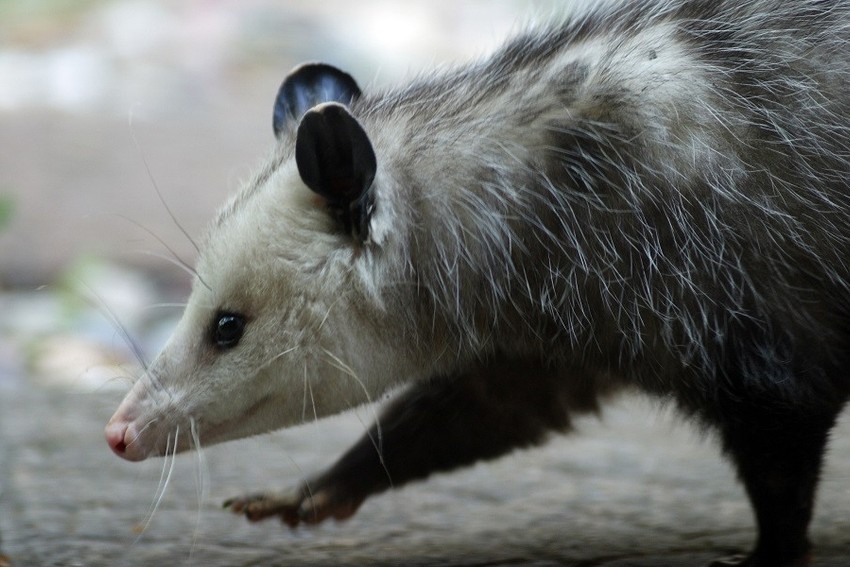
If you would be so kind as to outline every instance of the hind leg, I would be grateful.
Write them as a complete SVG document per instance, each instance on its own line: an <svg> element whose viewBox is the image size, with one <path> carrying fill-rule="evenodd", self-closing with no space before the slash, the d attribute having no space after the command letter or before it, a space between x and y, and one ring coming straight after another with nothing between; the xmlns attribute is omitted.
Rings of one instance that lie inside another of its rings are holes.
<svg viewBox="0 0 850 567"><path fill-rule="evenodd" d="M810 565L810 544L807 536L823 455L829 432L840 408L823 412L823 408L807 411L770 412L756 404L735 407L735 421L722 426L723 438L726 450L733 460L753 507L758 530L758 536L755 548L749 556L722 560L711 564L716 567L735 565L750 567L806 567Z"/></svg>
<svg viewBox="0 0 850 567"><path fill-rule="evenodd" d="M327 518L344 519L353 514L368 496L427 476L434 472L451 470L480 460L494 458L518 448L538 444L551 430L564 430L569 428L569 410L595 410L597 384L563 376L539 364L498 359L459 376L439 378L416 384L404 392L383 411L377 423L329 469L303 484L299 489L285 495L261 495L230 500L225 506L253 521L276 515L290 526L318 523Z"/></svg>

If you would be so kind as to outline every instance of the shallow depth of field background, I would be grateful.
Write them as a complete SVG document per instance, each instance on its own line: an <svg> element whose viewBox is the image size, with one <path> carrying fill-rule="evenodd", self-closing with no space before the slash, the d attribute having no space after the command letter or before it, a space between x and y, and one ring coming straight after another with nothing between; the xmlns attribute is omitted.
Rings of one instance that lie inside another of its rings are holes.
<svg viewBox="0 0 850 567"><path fill-rule="evenodd" d="M271 112L273 98L285 73L299 62L322 60L352 72L363 88L391 85L436 66L452 65L487 53L526 22L558 12L558 1L498 0L396 2L391 0L185 1L147 0L1 0L0 5L0 313L0 364L5 376L36 377L80 388L111 387L114 376L132 374L133 357L111 318L117 319L150 357L158 350L181 310L170 305L186 299L190 278L174 261L194 263L195 249L168 214L166 203L182 228L197 242L218 205L240 185L272 145Z"/></svg>

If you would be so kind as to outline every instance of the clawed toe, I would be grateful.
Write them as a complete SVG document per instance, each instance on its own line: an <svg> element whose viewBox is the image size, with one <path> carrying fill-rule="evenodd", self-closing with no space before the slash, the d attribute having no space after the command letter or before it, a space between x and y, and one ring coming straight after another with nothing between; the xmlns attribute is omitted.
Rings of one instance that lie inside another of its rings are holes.
<svg viewBox="0 0 850 567"><path fill-rule="evenodd" d="M236 514L244 515L249 521L255 522L276 516L289 527L294 528L301 524L316 525L329 518L344 520L355 514L364 498L336 498L331 491L324 490L314 493L303 490L299 490L285 494L258 494L234 498L225 501L223 507Z"/></svg>
<svg viewBox="0 0 850 567"><path fill-rule="evenodd" d="M276 494L256 494L243 497L232 498L224 502L223 507L236 514L244 515L250 521L255 522L279 515L288 525L297 517L297 511L301 504L302 498L295 494L280 495Z"/></svg>

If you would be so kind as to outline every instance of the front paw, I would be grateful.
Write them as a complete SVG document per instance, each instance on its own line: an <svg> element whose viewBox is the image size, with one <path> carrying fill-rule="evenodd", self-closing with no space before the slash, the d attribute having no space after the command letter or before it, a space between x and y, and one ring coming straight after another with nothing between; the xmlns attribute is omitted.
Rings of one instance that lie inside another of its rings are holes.
<svg viewBox="0 0 850 567"><path fill-rule="evenodd" d="M351 517L357 510L365 498L343 494L328 488L312 490L308 483L298 489L285 493L263 493L234 498L226 501L223 506L234 513L243 515L250 521L254 522L277 516L290 528L294 528L301 524L315 525L329 518L341 520Z"/></svg>
<svg viewBox="0 0 850 567"><path fill-rule="evenodd" d="M223 507L234 513L244 515L250 522L256 522L277 516L287 525L294 526L299 523L299 510L304 499L297 490L287 493L258 493L229 499L223 503Z"/></svg>

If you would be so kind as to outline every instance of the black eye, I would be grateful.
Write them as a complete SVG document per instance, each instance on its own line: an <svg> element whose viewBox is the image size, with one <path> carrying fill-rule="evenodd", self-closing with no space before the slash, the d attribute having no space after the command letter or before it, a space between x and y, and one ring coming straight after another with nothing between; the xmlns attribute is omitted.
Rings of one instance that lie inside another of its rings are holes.
<svg viewBox="0 0 850 567"><path fill-rule="evenodd" d="M239 314L229 313L219 313L213 321L212 338L214 345L221 349L227 349L236 346L240 340L244 332L245 324L245 317Z"/></svg>

